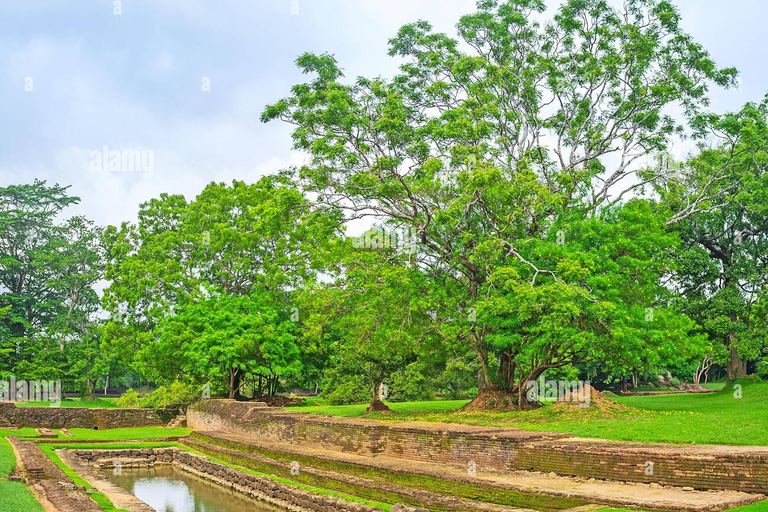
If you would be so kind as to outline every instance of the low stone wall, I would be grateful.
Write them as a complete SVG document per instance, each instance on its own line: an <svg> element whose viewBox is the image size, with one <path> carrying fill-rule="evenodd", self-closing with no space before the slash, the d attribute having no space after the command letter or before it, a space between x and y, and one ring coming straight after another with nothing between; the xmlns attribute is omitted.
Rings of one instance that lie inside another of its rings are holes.
<svg viewBox="0 0 768 512"><path fill-rule="evenodd" d="M189 453L177 448L158 448L154 449L120 450L77 450L71 451L76 457L99 469L114 467L119 462L121 468L140 467L147 467L172 464L178 468L222 486L271 504L297 512L382 512L378 509L361 504L349 502L334 497L317 494L295 487L244 472L209 460L205 457ZM400 506L401 512L417 512L416 510ZM420 512L429 512L421 508Z"/></svg>
<svg viewBox="0 0 768 512"><path fill-rule="evenodd" d="M513 466L516 448L522 443L538 440L563 438L568 435L532 432L506 428L491 428L462 425L433 424L424 426L401 422L379 422L346 418L336 418L288 412L280 409L270 409L249 403L224 400L211 400L194 404L187 412L188 426L197 431L217 431L257 437L279 442L370 456L383 455L410 460L451 463L466 466L472 461L479 467L503 469Z"/></svg>
<svg viewBox="0 0 768 512"><path fill-rule="evenodd" d="M56 429L67 428L77 428L100 429L165 426L180 413L177 408L161 409L102 409L51 407L18 407L12 403L0 403L0 425L7 427L23 427Z"/></svg>
<svg viewBox="0 0 768 512"><path fill-rule="evenodd" d="M526 432L513 429L502 429L440 424L414 424L316 416L260 407L251 404L224 400L210 400L193 405L187 412L188 425L196 431L218 431L270 441L368 456L384 455L409 460L450 464L466 468L468 463L474 462L477 468L497 470L525 470L557 473L561 475L610 480L690 487L699 490L729 490L768 494L768 447L680 446L657 444L646 445L573 438L567 435Z"/></svg>

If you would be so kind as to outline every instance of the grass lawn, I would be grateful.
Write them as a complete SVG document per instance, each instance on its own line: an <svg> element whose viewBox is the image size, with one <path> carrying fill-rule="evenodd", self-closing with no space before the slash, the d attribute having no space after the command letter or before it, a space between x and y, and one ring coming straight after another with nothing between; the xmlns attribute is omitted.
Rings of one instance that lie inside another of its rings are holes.
<svg viewBox="0 0 768 512"><path fill-rule="evenodd" d="M4 478L10 475L13 471L15 469L16 463L15 455L9 442L5 438L0 438L0 478Z"/></svg>
<svg viewBox="0 0 768 512"><path fill-rule="evenodd" d="M4 480L0 480L0 511L5 512L43 512L43 508L37 501L25 485L17 482L9 482ZM0 478L6 478L12 473L16 465L16 459L10 444L5 438L6 434L15 431L0 430Z"/></svg>
<svg viewBox="0 0 768 512"><path fill-rule="evenodd" d="M0 509L4 512L45 512L40 504L24 484L16 482L0 481Z"/></svg>
<svg viewBox="0 0 768 512"><path fill-rule="evenodd" d="M492 426L505 426L533 430L571 433L577 436L632 441L710 444L768 445L768 383L744 385L741 399L737 399L730 390L709 394L683 394L637 397L616 397L616 401L627 406L626 409L602 409L596 406L584 409L565 407L544 407L535 411L494 413L458 411L467 401L433 401L389 404L395 414L370 414L371 418L390 420L434 421ZM365 415L365 405L336 406L319 405L290 408L298 412L350 417Z"/></svg>
<svg viewBox="0 0 768 512"><path fill-rule="evenodd" d="M106 409L117 408L116 401L118 399L112 398L96 398L87 400L80 398L64 398L60 404L61 407L72 408L104 408ZM52 403L47 401L39 402L29 401L31 402L16 402L17 407L50 407Z"/></svg>
<svg viewBox="0 0 768 512"><path fill-rule="evenodd" d="M152 427L146 427L144 428L128 428L97 430L74 428L68 431L74 436L68 439L97 440L131 440L162 439L167 437L188 436L192 429L182 428ZM66 438L60 434L59 438Z"/></svg>

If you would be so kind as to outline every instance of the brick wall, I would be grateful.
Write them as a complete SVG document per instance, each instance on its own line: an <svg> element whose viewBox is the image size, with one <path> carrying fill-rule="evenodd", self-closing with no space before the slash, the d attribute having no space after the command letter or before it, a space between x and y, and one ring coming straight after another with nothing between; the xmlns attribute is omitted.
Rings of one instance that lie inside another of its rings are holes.
<svg viewBox="0 0 768 512"><path fill-rule="evenodd" d="M222 486L292 511L303 512L380 512L380 510L370 506L346 501L335 497L321 495L263 477L250 474L209 460L205 457L180 450L176 448L159 448L155 449L125 450L77 450L73 452L80 459L97 468L113 467L119 460L122 468L138 467L171 464L178 468ZM429 512L424 509L416 509L399 506L401 511L408 512Z"/></svg>
<svg viewBox="0 0 768 512"><path fill-rule="evenodd" d="M521 443L535 440L563 438L567 435L529 432L513 429L479 427L464 425L440 425L416 426L410 423L390 422L378 422L348 418L333 418L288 412L278 409L268 409L254 404L224 400L211 400L196 404L187 411L188 426L198 431L220 431L253 436L278 442L303 445L331 450L370 456L382 455L418 461L442 462L463 465L474 462L480 467L504 469L514 466L515 449Z"/></svg>
<svg viewBox="0 0 768 512"><path fill-rule="evenodd" d="M701 490L734 490L768 494L768 450L757 446L753 449L742 447L684 447L656 444L642 446L635 443L601 442L574 439L561 442L543 442L520 445L514 467L571 476L582 476L600 479L690 487Z"/></svg>
<svg viewBox="0 0 768 512"><path fill-rule="evenodd" d="M78 408L48 407L17 407L12 403L0 403L0 425L7 427L23 427L56 429L65 428L80 428L99 429L164 426L179 414L179 410L174 408L164 409L100 409Z"/></svg>
<svg viewBox="0 0 768 512"><path fill-rule="evenodd" d="M768 494L768 447L682 447L670 445L646 445L571 438L567 435L526 432L513 429L491 428L438 424L418 425L347 418L332 418L264 408L253 404L222 400L212 400L194 404L187 413L188 425L196 431L218 431L254 437L260 439L369 456L382 455L417 461L439 462L466 467L473 460L479 468L506 470L530 470L608 480L656 483L706 490L711 489L735 490Z"/></svg>

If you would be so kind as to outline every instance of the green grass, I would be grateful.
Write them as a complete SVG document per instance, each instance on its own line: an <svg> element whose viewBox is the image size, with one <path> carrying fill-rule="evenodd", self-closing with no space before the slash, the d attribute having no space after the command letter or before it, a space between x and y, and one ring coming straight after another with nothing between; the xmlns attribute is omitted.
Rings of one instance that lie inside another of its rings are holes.
<svg viewBox="0 0 768 512"><path fill-rule="evenodd" d="M142 428L128 428L97 430L74 428L68 431L74 436L68 439L97 440L134 440L157 439L180 436L188 436L192 429L182 428L150 427ZM59 438L65 438L61 434Z"/></svg>
<svg viewBox="0 0 768 512"><path fill-rule="evenodd" d="M69 408L103 408L108 409L117 408L116 401L118 399L112 398L96 398L92 399L74 398L64 398L57 406ZM15 404L19 407L51 407L52 402L46 401L39 402L32 401L28 402L18 402Z"/></svg>
<svg viewBox="0 0 768 512"><path fill-rule="evenodd" d="M447 413L452 412L464 406L469 400L436 400L434 401L408 402L392 402L388 403L390 409L399 416L404 415L420 415L424 413ZM308 405L303 405L292 407L288 407L285 409L295 410L299 412L342 417L350 417L365 416L365 411L369 404L357 404L355 405L320 405L316 406Z"/></svg>
<svg viewBox="0 0 768 512"><path fill-rule="evenodd" d="M24 484L16 482L0 481L0 509L3 512L44 512L44 509Z"/></svg>
<svg viewBox="0 0 768 512"><path fill-rule="evenodd" d="M732 509L727 512L768 512L768 500L763 501L748 505Z"/></svg>
<svg viewBox="0 0 768 512"><path fill-rule="evenodd" d="M624 409L592 407L581 409L574 407L544 407L535 411L513 412L458 412L465 401L442 401L395 403L389 404L394 413L389 415L374 413L367 417L383 420L433 421L491 426L515 427L530 430L570 433L577 436L629 441L709 444L759 445L768 446L768 383L744 385L742 399L736 399L730 387L712 394L680 394L655 396L617 397L616 401L628 407ZM366 405L332 406L323 405L298 407L291 409L298 412L348 417L364 416Z"/></svg>
<svg viewBox="0 0 768 512"><path fill-rule="evenodd" d="M13 471L15 469L16 463L15 455L9 442L5 438L0 438L0 478L4 478L10 475Z"/></svg>

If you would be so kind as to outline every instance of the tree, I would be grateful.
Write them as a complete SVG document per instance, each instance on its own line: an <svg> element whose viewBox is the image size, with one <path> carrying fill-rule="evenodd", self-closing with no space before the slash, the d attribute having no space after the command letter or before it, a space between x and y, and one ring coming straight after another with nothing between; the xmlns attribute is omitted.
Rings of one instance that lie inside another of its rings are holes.
<svg viewBox="0 0 768 512"><path fill-rule="evenodd" d="M3 306L11 308L6 318L10 337L4 345L14 347L7 364L13 369L20 361L32 357L30 350L35 334L45 328L56 316L56 309L62 298L51 285L51 280L57 277L51 268L44 264L46 257L55 251L59 234L54 220L67 207L78 202L79 198L67 196L67 188L57 185L49 186L43 181L36 180L32 185L14 185L0 189L0 284L4 290L1 299Z"/></svg>
<svg viewBox="0 0 768 512"><path fill-rule="evenodd" d="M426 21L405 25L390 43L390 54L406 60L393 80L360 78L345 85L342 72L333 56L305 54L296 61L302 72L315 74L314 80L293 87L291 96L265 108L262 121L278 119L293 125L294 146L312 155L311 163L300 170L303 184L324 205L343 208L352 219L369 216L393 222L416 233L418 265L444 281L431 289L442 301L436 312L448 335L474 350L481 366L479 387L492 397L480 397L476 405L520 407L520 378L574 360L573 339L582 348L613 332L614 326L605 322L610 313L609 290L593 287L609 284L570 251L562 251L559 232L613 215L613 208L647 182L626 180L633 174L633 162L648 152L662 150L682 126L663 112L677 104L691 117L705 104L708 84L730 86L737 76L733 69L719 69L701 47L680 29L678 12L667 1L629 0L620 12L599 0L566 1L550 24L540 25L535 19L545 8L538 0L479 1L477 13L460 18L457 39L434 32ZM523 327L540 342L526 349L517 330ZM642 247L640 254L652 255L655 247ZM594 253L602 248L582 245L581 249ZM514 308L511 320L502 307Z"/></svg>
<svg viewBox="0 0 768 512"><path fill-rule="evenodd" d="M314 332L336 333L333 370L339 376L363 377L367 381L370 400L368 412L390 410L380 399L379 392L380 386L397 371L416 360L417 347L437 332L429 315L431 309L428 288L428 281L420 270L403 254L389 248L363 248L355 250L349 240L340 263L341 271L337 278L306 292L314 297L314 307L305 321Z"/></svg>
<svg viewBox="0 0 768 512"><path fill-rule="evenodd" d="M698 127L710 135L710 146L701 146L699 153L680 165L674 165L666 180L656 182L656 189L668 211L670 228L678 233L684 243L675 256L677 260L676 287L681 291L683 309L699 323L713 342L711 358L725 366L729 380L747 375L747 361L758 359L766 338L766 325L762 314L768 276L768 195L768 99L759 104L747 104L741 111L721 116L708 115L700 120Z"/></svg>
<svg viewBox="0 0 768 512"><path fill-rule="evenodd" d="M165 354L173 354L181 364L184 375L201 383L213 381L223 382L228 390L229 399L234 399L246 382L245 376L268 375L274 379L297 369L300 364L298 347L295 343L297 324L291 320L279 303L275 304L265 296L248 297L219 295L186 304L173 314L160 321L158 351Z"/></svg>
<svg viewBox="0 0 768 512"><path fill-rule="evenodd" d="M95 336L99 299L94 287L104 276L104 250L101 242L102 230L80 215L58 222L58 216L69 206L78 202L79 198L67 196L67 187L49 186L42 180L29 185L15 185L0 189L0 283L4 290L0 302L5 308L3 339L0 350L7 354L5 371L16 372L28 378L76 380L82 377L79 366L83 353L81 345L99 345Z"/></svg>
<svg viewBox="0 0 768 512"><path fill-rule="evenodd" d="M113 347L123 347L123 357L133 362L145 376L168 382L178 379L199 379L201 374L189 366L184 358L179 358L169 340L199 331L206 333L205 344L188 347L191 352L208 350L210 359L202 368L209 373L216 363L235 380L228 385L230 391L243 389L242 379L250 374L244 358L247 353L255 357L252 335L243 333L215 354L214 339L222 340L223 332L234 332L272 317L266 324L283 331L283 316L292 312L294 291L315 279L315 267L327 240L335 235L339 225L334 216L314 213L309 203L285 175L265 177L251 185L236 181L229 185L212 183L192 202L182 197L164 195L141 206L138 225L124 224L121 229L109 228L107 234L110 259L106 277L112 281L104 295L104 305L115 316L107 327L105 336ZM227 315L238 309L251 312L246 324L226 324ZM263 377L275 378L283 367L281 362L265 360ZM208 325L194 319L195 314L203 315L206 310L214 317ZM260 308L268 308L272 313L260 313ZM250 368L261 363L256 358Z"/></svg>

